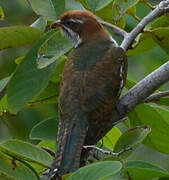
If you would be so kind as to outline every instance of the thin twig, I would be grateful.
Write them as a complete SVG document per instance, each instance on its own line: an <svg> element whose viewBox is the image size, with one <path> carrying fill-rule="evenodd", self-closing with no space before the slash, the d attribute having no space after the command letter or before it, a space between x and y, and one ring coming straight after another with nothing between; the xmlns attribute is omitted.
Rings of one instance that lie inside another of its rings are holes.
<svg viewBox="0 0 169 180"><path fill-rule="evenodd" d="M144 2L149 8L154 9L154 6L153 6L146 0Z"/></svg>
<svg viewBox="0 0 169 180"><path fill-rule="evenodd" d="M120 35L125 38L126 36L127 38L128 33L124 30L116 26L104 21L100 21L101 24L111 29L118 35Z"/></svg>
<svg viewBox="0 0 169 180"><path fill-rule="evenodd" d="M165 91L163 92L155 93L151 95L147 98L146 98L145 102L147 103L150 102L159 101L160 99L160 98L169 96L169 91Z"/></svg>
<svg viewBox="0 0 169 180"><path fill-rule="evenodd" d="M144 17L130 33L128 33L127 37L125 37L121 45L121 47L125 50L127 50L131 45L134 40L140 32L142 32L145 26L154 19L162 15L167 12L169 12L169 0L164 1L160 2L158 6L146 16Z"/></svg>
<svg viewBox="0 0 169 180"><path fill-rule="evenodd" d="M130 146L123 149L119 152L117 153L110 151L102 149L94 145L86 145L88 146L83 146L83 148L88 149L89 148L90 149L94 149L101 152L102 153L106 155L117 156L117 157L126 152L132 149L132 147L130 147Z"/></svg>

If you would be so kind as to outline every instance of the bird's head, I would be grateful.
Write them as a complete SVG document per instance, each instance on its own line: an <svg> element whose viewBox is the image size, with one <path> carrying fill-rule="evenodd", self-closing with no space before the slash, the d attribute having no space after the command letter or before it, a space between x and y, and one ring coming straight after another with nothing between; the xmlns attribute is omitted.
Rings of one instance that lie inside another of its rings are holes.
<svg viewBox="0 0 169 180"><path fill-rule="evenodd" d="M110 39L111 39L111 37L104 29L100 23L92 13L88 11L84 10L73 10L65 13L61 16L60 20L55 21L52 25L52 28L60 27L64 35L74 41L76 48L79 44L84 43L85 43L93 39L101 38Z"/></svg>

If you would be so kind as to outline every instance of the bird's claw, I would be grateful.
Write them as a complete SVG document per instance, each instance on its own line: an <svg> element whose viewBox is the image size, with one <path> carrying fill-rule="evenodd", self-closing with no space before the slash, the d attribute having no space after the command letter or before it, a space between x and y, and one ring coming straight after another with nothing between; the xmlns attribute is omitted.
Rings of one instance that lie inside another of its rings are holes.
<svg viewBox="0 0 169 180"><path fill-rule="evenodd" d="M45 171L43 173L44 176L48 177L48 180L52 180L56 179L57 175L58 177L57 171L58 173L58 168L52 168L50 169L50 168Z"/></svg>

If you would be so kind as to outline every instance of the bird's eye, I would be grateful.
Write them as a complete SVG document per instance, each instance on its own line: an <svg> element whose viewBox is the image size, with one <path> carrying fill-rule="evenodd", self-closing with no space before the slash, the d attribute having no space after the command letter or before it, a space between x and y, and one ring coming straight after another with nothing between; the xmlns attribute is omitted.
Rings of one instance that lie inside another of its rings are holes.
<svg viewBox="0 0 169 180"><path fill-rule="evenodd" d="M70 27L74 27L77 23L75 21L69 20L66 22L66 25Z"/></svg>

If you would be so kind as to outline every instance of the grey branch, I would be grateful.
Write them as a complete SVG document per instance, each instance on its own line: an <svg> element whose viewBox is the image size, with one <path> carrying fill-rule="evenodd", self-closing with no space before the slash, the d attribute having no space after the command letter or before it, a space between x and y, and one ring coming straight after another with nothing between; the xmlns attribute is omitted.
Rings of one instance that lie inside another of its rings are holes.
<svg viewBox="0 0 169 180"><path fill-rule="evenodd" d="M138 34L142 32L146 25L154 19L164 14L165 13L169 12L169 0L164 1L160 2L158 6L146 16L141 20L133 30L129 33L128 34L126 38L125 37L122 43L121 46L124 50L127 50L131 45L134 40L137 36Z"/></svg>
<svg viewBox="0 0 169 180"><path fill-rule="evenodd" d="M136 106L137 105L145 101L146 98L148 97L157 89L163 84L169 81L169 61L168 61L157 69L147 76L133 87L120 99L118 105L117 104L118 111L117 115L114 120L114 122L121 118L125 117L128 113L132 111Z"/></svg>
<svg viewBox="0 0 169 180"><path fill-rule="evenodd" d="M125 38L126 37L128 36L128 33L124 30L116 26L104 21L100 21L101 24L111 29L118 35L120 35Z"/></svg>
<svg viewBox="0 0 169 180"><path fill-rule="evenodd" d="M145 100L146 103L150 102L154 102L160 100L160 98L169 96L169 90L167 91L156 93L155 93L151 95L147 98Z"/></svg>

